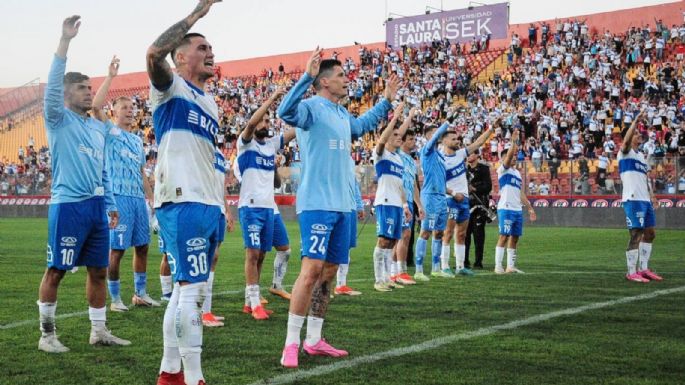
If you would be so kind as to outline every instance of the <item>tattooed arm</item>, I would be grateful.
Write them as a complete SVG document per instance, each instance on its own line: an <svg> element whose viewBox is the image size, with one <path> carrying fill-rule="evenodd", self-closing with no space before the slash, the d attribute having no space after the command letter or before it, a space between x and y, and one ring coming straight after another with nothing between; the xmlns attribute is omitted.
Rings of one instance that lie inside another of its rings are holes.
<svg viewBox="0 0 685 385"><path fill-rule="evenodd" d="M207 14L211 6L215 3L222 0L200 0L198 4L191 14L182 20L178 22L162 33L148 49L146 58L148 75L154 87L160 89L165 89L171 84L173 77L170 65L166 60L166 56L180 43L185 35L198 20Z"/></svg>

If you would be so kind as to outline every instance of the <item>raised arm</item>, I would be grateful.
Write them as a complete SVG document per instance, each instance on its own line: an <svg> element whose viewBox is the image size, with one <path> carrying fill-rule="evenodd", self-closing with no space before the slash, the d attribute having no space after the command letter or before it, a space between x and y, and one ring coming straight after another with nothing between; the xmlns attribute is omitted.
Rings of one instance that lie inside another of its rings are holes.
<svg viewBox="0 0 685 385"><path fill-rule="evenodd" d="M213 4L222 0L200 0L194 10L185 18L173 25L158 37L148 49L146 57L148 75L154 87L158 89L165 89L169 87L173 78L173 74L170 66L165 57L179 44L183 38L193 25L201 18L206 15Z"/></svg>
<svg viewBox="0 0 685 385"><path fill-rule="evenodd" d="M412 123L414 118L419 112L420 110L415 107L410 110L409 115L403 122L399 129L399 134L400 136L404 136L409 127Z"/></svg>
<svg viewBox="0 0 685 385"><path fill-rule="evenodd" d="M284 146L294 139L296 138L296 129L292 127L291 127L283 133L283 142Z"/></svg>
<svg viewBox="0 0 685 385"><path fill-rule="evenodd" d="M633 120L631 124L624 137L621 149L622 154L627 154L631 148L633 138L635 134L636 128L638 123L644 115L645 110L643 108Z"/></svg>
<svg viewBox="0 0 685 385"><path fill-rule="evenodd" d="M93 98L92 110L94 117L99 120L104 122L107 118L102 109L106 101L106 98L110 88L113 78L117 76L119 67L119 60L115 55L110 63L108 70L108 74L96 93L94 100Z"/></svg>
<svg viewBox="0 0 685 385"><path fill-rule="evenodd" d="M393 117L382 133L377 144L375 151L378 156L382 155L385 146L391 135L402 112L404 107L404 103L402 102L394 109Z"/></svg>
<svg viewBox="0 0 685 385"><path fill-rule="evenodd" d="M505 156L503 160L502 165L506 170L511 167L516 158L516 153L518 148L519 130L517 129L512 133L511 138L511 145Z"/></svg>
<svg viewBox="0 0 685 385"><path fill-rule="evenodd" d="M319 72L322 51L318 46L311 54L306 66L307 70L300 79L284 97L277 111L280 118L288 124L294 127L299 127L306 130L313 122L313 115L307 106L301 102L304 95L312 84Z"/></svg>
<svg viewBox="0 0 685 385"><path fill-rule="evenodd" d="M436 150L438 142L443 135L447 130L449 126L449 122L444 122L434 133L430 140L429 139L425 146L426 150L426 154Z"/></svg>
<svg viewBox="0 0 685 385"><path fill-rule="evenodd" d="M271 106L278 98L285 94L285 90L282 88L278 88L252 115L241 135L241 139L245 142L249 142L252 138L256 127L261 122Z"/></svg>
<svg viewBox="0 0 685 385"><path fill-rule="evenodd" d="M490 125L487 130L482 133L475 141L466 147L468 153L470 154L478 150L488 140L491 135L493 131L493 127L494 126ZM501 120L498 118L497 125L501 124Z"/></svg>
<svg viewBox="0 0 685 385"><path fill-rule="evenodd" d="M360 137L366 133L374 130L380 121L386 118L388 113L392 107L391 101L394 99L400 84L399 79L396 75L393 74L387 79L384 91L384 98L380 100L377 104L358 118L355 118L350 115L350 119L352 134L353 137Z"/></svg>
<svg viewBox="0 0 685 385"><path fill-rule="evenodd" d="M44 108L47 128L54 128L56 123L62 120L64 109L64 86L63 84L66 66L66 56L70 42L78 33L80 25L80 16L75 15L67 18L63 21L61 38L51 66L45 93L44 97L45 99Z"/></svg>

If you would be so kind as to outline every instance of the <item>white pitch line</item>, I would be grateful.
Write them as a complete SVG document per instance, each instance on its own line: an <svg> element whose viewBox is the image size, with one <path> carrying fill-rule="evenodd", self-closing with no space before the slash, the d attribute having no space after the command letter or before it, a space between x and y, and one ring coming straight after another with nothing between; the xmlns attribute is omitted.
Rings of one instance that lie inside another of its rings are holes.
<svg viewBox="0 0 685 385"><path fill-rule="evenodd" d="M551 271L547 272L529 272L522 275L538 275L555 274L570 275L593 274L621 274L625 271ZM0 325L0 330L5 330L38 323L38 319L24 320L2 325ZM57 315L55 319L65 319L87 315L88 311L81 311L79 312L68 313ZM212 294L215 296L234 295L244 293L244 289L237 290L228 290ZM486 271L476 273L477 276L500 276L490 271ZM352 280L348 280L348 282L364 282L371 281L374 279L356 279ZM676 275L685 274L685 272L659 272L663 274ZM292 285L284 285L284 287L291 289ZM445 278L439 280L447 282ZM132 304L129 309L133 307Z"/></svg>
<svg viewBox="0 0 685 385"><path fill-rule="evenodd" d="M476 330L433 339L422 343L340 361L333 364L320 366L307 370L301 370L251 383L250 385L273 385L288 384L293 382L327 374L343 369L348 369L359 365L371 363L389 358L413 354L435 349L454 342L490 335L500 331L516 329L520 327L538 323L561 317L574 315L588 311L634 302L685 291L685 285L675 288L660 290L635 296L625 297L603 302L599 302L538 315Z"/></svg>

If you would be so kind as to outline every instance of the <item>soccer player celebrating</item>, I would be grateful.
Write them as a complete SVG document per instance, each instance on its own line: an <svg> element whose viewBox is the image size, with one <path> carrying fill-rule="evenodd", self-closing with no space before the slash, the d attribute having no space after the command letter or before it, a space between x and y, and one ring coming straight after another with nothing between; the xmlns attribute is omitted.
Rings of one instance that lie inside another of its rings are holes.
<svg viewBox="0 0 685 385"><path fill-rule="evenodd" d="M130 345L129 341L113 336L106 327L106 271L108 264L108 215L110 229L117 226L118 214L106 169L104 156L106 129L101 122L88 116L88 112L92 107L91 88L89 78L81 73L70 72L65 75L66 56L70 42L78 33L80 25L80 16L71 16L63 21L61 38L52 63L45 92L45 122L49 147L52 157L53 182L51 189L51 202L48 214L47 267L40 285L38 302L41 334L38 349L51 353L62 353L70 350L57 339L55 321L57 291L66 271L82 265L87 267L87 282L86 287L91 325L89 344L118 345Z"/></svg>
<svg viewBox="0 0 685 385"><path fill-rule="evenodd" d="M438 129L434 127L428 130L426 134L428 141L420 151L420 157L424 178L423 188L420 194L420 198L426 213L425 218L421 224L421 231L415 247L416 263L416 271L414 277L415 281L429 281L423 272L423 262L426 252L428 239L432 233L433 238L432 245L432 275L439 276L444 276L440 268L440 258L442 243L442 238L446 225L447 216L446 189L446 174L443 155L437 149L440 140L449 127L449 123L445 122Z"/></svg>
<svg viewBox="0 0 685 385"><path fill-rule="evenodd" d="M374 249L373 255L375 279L374 289L381 292L391 291L393 287L403 287L390 280L393 249L402 232L402 223L409 220L411 214L409 210L403 188L403 163L400 155L396 150L401 146L403 131L394 129L404 107L404 103L399 103L394 112L393 117L381 135L375 149L375 167L378 184L374 202L377 224L377 244Z"/></svg>
<svg viewBox="0 0 685 385"><path fill-rule="evenodd" d="M623 187L622 198L630 238L626 253L628 272L625 279L635 282L646 283L652 280L661 281L662 277L650 270L648 264L651 255L652 243L655 237L655 219L654 210L658 205L648 178L649 167L644 156L638 149L642 141L641 134L635 132L638 123L644 115L644 111L640 111L625 134L621 150L618 155L619 171Z"/></svg>
<svg viewBox="0 0 685 385"><path fill-rule="evenodd" d="M443 139L443 152L446 171L447 185L446 189L447 195L448 215L447 230L443 237L441 257L442 270L447 275L453 275L449 266L450 250L450 241L454 235L455 241L456 270L459 275L473 276L473 272L464 266L465 256L465 241L470 215L470 206L469 201L466 158L481 147L489 137L492 132L492 126L485 131L473 143L460 149L461 138L454 132L447 132Z"/></svg>
<svg viewBox="0 0 685 385"><path fill-rule="evenodd" d="M275 157L283 142L281 136L269 137L269 130L267 113L273 102L285 93L282 89L277 89L254 113L243 130L238 141L238 149L237 166L242 179L238 207L240 220L246 251L245 267L246 289L246 298L250 302L245 306L250 308L252 316L258 320L267 320L269 316L261 303L259 285L260 267L265 257L266 252L270 251L272 247L274 228L274 189Z"/></svg>
<svg viewBox="0 0 685 385"><path fill-rule="evenodd" d="M520 172L515 168L516 154L518 149L519 131L515 130L511 136L511 145L498 169L499 192L500 196L498 203L499 235L496 247L495 264L495 274L516 273L524 273L516 268L517 248L518 241L523 231L523 217L522 206L526 205L531 221L536 221L536 214L522 188L522 181ZM505 249L507 253L507 265L506 270L502 267Z"/></svg>
<svg viewBox="0 0 685 385"><path fill-rule="evenodd" d="M411 229L414 224L413 203L417 204L419 221L425 218L424 209L420 199L417 178L417 165L414 159L410 154L415 151L416 143L416 137L415 132L411 130L407 130L402 137L403 142L399 152L403 163L403 172L402 176L404 192L408 203L408 207L410 211L410 219L402 222L402 236L395 247L396 267L397 273L395 281L403 285L409 285L417 283L407 272L407 258L411 237ZM403 124L408 126L418 112L418 109L411 109L408 117Z"/></svg>
<svg viewBox="0 0 685 385"><path fill-rule="evenodd" d="M144 172L145 158L142 139L131 132L134 121L132 100L127 97L119 97L113 101L113 114L114 122L110 121L102 110L112 81L118 72L119 60L115 56L110 64L108 75L98 90L93 101L93 113L96 118L105 123L107 133L105 150L107 173L110 177L115 201L120 214L119 222L116 228L110 231L110 249L108 273L108 288L112 301L110 307L112 311L123 312L128 310L120 295L119 266L126 249L134 247L133 263L135 292L132 298L133 306L160 306L159 302L152 299L146 291L147 276L146 272L148 251L148 245L150 241L149 228L149 220L146 201L153 203L152 191L147 177Z"/></svg>
<svg viewBox="0 0 685 385"><path fill-rule="evenodd" d="M381 102L356 119L338 103L347 93L348 80L339 61L321 59L321 50L317 48L309 58L304 75L285 97L278 110L280 117L288 124L295 127L302 160L302 181L297 196L297 210L301 233L302 256L301 271L292 290L286 340L281 359L282 366L293 368L298 366L298 354L301 330L307 311L310 307L304 351L308 354L340 357L349 355L346 351L334 348L321 338L321 332L331 293L330 283L336 273L338 264L349 261L350 213L356 206L349 191L352 175L349 169L349 161L352 137L374 130L379 122L387 116L399 85L398 78L394 74L388 79ZM302 101L302 97L313 83L317 95Z"/></svg>
<svg viewBox="0 0 685 385"><path fill-rule="evenodd" d="M151 83L150 96L155 134L159 150L159 154L155 171L155 207L161 235L175 286L166 310L163 323L164 351L157 384L205 384L201 366L202 336L201 306L204 300L212 258L218 242L224 195L223 190L216 181L217 164L215 135L218 130L218 108L213 96L203 90L206 81L214 76L214 57L211 46L203 35L187 32L197 21L208 13L215 0L201 0L191 14L168 29L147 49L147 70ZM176 74L172 71L165 57L170 54L176 68Z"/></svg>

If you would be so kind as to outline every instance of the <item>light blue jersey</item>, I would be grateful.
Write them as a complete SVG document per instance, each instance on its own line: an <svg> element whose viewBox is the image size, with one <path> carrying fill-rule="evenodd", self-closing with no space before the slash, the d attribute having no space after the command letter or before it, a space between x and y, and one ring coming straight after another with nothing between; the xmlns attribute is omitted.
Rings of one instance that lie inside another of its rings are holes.
<svg viewBox="0 0 685 385"><path fill-rule="evenodd" d="M412 157L408 154L400 150L399 152L402 159L404 170L402 176L403 186L405 193L407 202L412 208L414 199L414 189L417 172L417 167L416 163Z"/></svg>
<svg viewBox="0 0 685 385"><path fill-rule="evenodd" d="M143 186L143 181L141 169L145 164L145 157L142 140L138 136L125 131L109 121L105 123L107 128L106 145L105 147L107 172L110 177L112 186L113 193L116 195L140 198L145 198Z"/></svg>
<svg viewBox="0 0 685 385"><path fill-rule="evenodd" d="M51 190L51 204L80 202L98 196L104 196L106 207L108 211L116 210L111 185L105 166L105 143L106 129L103 123L95 119L78 115L64 106L64 88L63 83L67 59L54 55L45 92L45 121L48 143L52 158L53 180Z"/></svg>
<svg viewBox="0 0 685 385"><path fill-rule="evenodd" d="M420 152L421 165L423 170L424 180L422 193L427 194L439 194L444 195L446 192L446 172L443 155L437 149L438 142L450 125L446 122L441 125L436 131Z"/></svg>
<svg viewBox="0 0 685 385"><path fill-rule="evenodd" d="M296 210L299 215L302 211L317 210L343 212L347 213L355 209L354 197L349 192L352 174L348 171L352 137L360 136L367 132L374 130L379 122L386 117L392 106L385 98L359 118L353 117L345 108L322 97L315 96L303 101L302 98L315 79L305 73L303 76L284 98L278 110L279 117L289 125L297 127L296 133L301 155L301 183L298 189Z"/></svg>
<svg viewBox="0 0 685 385"><path fill-rule="evenodd" d="M351 193L353 197L355 204L355 211L360 211L364 209L364 206L362 198L360 186L356 178L355 171L355 165L354 160L350 157L350 165L352 176L350 188Z"/></svg>

